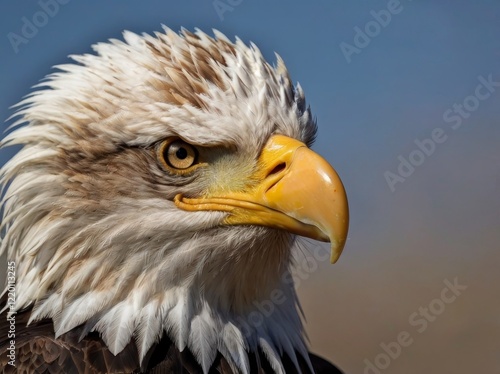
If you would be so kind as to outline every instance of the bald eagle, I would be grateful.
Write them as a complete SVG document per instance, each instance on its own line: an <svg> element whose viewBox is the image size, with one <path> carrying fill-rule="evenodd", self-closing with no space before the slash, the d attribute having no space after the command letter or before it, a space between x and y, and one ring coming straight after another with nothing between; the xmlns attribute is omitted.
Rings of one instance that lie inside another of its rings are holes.
<svg viewBox="0 0 500 374"><path fill-rule="evenodd" d="M93 46L95 54L71 56L75 63L62 65L17 106L15 129L2 140L2 146L22 145L22 149L1 169L3 199L1 253L7 252L9 277L3 296L2 330L14 333L13 339L2 333L0 344L1 362L6 372L123 373L250 373L337 372L334 366L308 352L291 272L296 235L331 242L332 263L338 259L347 238L348 210L345 190L335 170L310 148L317 128L300 86L294 86L279 55L275 67L266 62L256 45L230 40L218 31L212 37L200 31L176 33L167 28L153 36L124 32L124 41L114 40Z"/></svg>

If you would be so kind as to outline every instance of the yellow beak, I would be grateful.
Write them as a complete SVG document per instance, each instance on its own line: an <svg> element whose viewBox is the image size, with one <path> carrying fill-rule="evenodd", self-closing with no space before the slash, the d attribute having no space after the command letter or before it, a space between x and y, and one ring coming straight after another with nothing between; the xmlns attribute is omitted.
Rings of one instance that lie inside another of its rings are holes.
<svg viewBox="0 0 500 374"><path fill-rule="evenodd" d="M281 229L303 236L331 243L331 262L335 263L341 255L347 237L349 217L347 197L339 176L326 160L308 148L304 143L282 135L274 135L269 139L258 160L258 167L251 179L258 182L249 191L229 193L222 196L203 198L187 198L177 195L174 201L179 208L191 211L210 210L230 212L223 223L229 225L258 225Z"/></svg>

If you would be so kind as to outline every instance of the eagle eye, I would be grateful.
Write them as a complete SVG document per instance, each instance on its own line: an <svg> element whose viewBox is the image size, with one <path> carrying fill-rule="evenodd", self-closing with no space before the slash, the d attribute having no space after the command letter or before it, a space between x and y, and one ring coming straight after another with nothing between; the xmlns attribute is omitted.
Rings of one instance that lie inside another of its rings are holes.
<svg viewBox="0 0 500 374"><path fill-rule="evenodd" d="M182 171L191 168L197 161L198 153L195 147L178 138L168 139L161 144L158 155L163 164L164 164L170 169L178 170Z"/></svg>

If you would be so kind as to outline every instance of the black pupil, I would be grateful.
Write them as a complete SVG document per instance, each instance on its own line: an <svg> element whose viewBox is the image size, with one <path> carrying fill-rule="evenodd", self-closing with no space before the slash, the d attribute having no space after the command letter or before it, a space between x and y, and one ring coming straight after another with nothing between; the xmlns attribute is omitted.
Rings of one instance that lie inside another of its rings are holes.
<svg viewBox="0 0 500 374"><path fill-rule="evenodd" d="M176 157L181 160L183 160L187 158L188 156L188 151L184 148L180 147L176 152Z"/></svg>

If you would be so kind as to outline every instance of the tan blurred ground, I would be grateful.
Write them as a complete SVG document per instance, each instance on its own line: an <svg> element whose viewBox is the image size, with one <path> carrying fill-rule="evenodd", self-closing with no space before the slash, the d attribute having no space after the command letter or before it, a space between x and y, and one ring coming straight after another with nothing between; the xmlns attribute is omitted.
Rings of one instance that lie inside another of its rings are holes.
<svg viewBox="0 0 500 374"><path fill-rule="evenodd" d="M327 357L349 373L362 373L365 368L365 358L373 362L377 355L384 352L380 346L395 341L401 331L409 332L414 341L409 347L403 347L400 356L385 370L380 371L386 373L500 373L500 314L498 262L498 254L492 251L480 259L472 259L467 265L456 267L450 259L442 258L429 261L409 254L403 257L394 254L401 248L385 249L372 247L379 255L372 254L366 259L355 259L349 264L338 264L315 274L298 289L307 318L307 330L311 339L312 350ZM434 299L439 297L446 278L452 281L455 277L468 288L452 303L420 334L409 322L409 316L422 306L426 307Z"/></svg>

